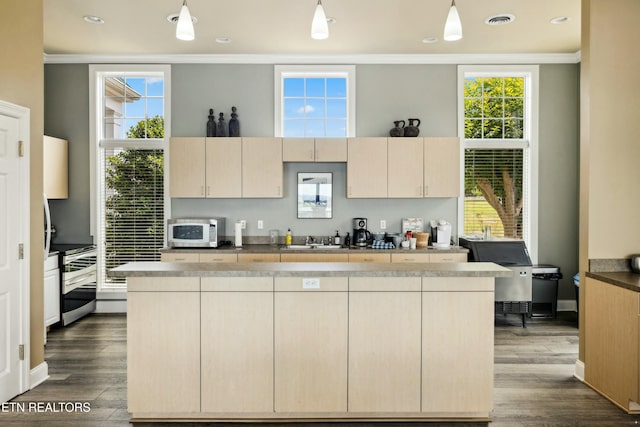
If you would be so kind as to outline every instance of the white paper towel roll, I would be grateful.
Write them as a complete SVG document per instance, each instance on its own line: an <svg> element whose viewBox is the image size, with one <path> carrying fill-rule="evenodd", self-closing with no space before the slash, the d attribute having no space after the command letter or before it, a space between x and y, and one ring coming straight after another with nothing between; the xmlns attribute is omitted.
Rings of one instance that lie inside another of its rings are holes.
<svg viewBox="0 0 640 427"><path fill-rule="evenodd" d="M238 247L242 247L242 226L241 222L236 222L235 225L235 246Z"/></svg>

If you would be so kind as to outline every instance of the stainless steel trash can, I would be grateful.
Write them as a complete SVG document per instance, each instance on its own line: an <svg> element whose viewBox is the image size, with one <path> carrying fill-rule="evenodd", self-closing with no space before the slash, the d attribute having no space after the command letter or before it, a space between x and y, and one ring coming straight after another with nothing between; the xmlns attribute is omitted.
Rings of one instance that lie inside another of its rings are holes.
<svg viewBox="0 0 640 427"><path fill-rule="evenodd" d="M552 265L542 264L532 266L532 302L531 317L546 317L555 318L557 313L558 280L563 278L559 267Z"/></svg>

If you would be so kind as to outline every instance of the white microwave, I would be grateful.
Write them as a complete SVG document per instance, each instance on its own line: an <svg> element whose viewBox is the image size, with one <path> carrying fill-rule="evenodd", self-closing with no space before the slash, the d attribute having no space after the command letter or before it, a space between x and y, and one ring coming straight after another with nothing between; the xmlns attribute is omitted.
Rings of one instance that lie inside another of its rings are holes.
<svg viewBox="0 0 640 427"><path fill-rule="evenodd" d="M169 247L218 247L225 231L225 218L210 218L208 219L169 219L167 226L167 243Z"/></svg>

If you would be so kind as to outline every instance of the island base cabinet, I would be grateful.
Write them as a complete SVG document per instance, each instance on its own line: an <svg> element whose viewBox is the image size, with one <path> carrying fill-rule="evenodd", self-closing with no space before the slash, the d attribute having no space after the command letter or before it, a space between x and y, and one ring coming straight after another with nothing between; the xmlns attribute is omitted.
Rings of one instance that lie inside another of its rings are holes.
<svg viewBox="0 0 640 427"><path fill-rule="evenodd" d="M127 349L127 366L128 410L132 413L194 413L200 411L200 308L199 278L144 278L132 277L128 279ZM176 291L176 289L189 290L193 291Z"/></svg>
<svg viewBox="0 0 640 427"><path fill-rule="evenodd" d="M494 309L493 279L477 278L423 278L422 311L422 411L426 413L456 413L462 415L487 414L492 411L494 342L493 337Z"/></svg>
<svg viewBox="0 0 640 427"><path fill-rule="evenodd" d="M276 278L274 299L274 341L275 368L274 373L275 387L275 413L345 413L347 409L347 369L348 283L346 278L328 278L324 277L319 279L319 289L302 289L304 278ZM299 291L278 291L279 287L283 289L299 289ZM330 291L342 287L344 291Z"/></svg>
<svg viewBox="0 0 640 427"><path fill-rule="evenodd" d="M370 290L359 292L351 292L349 296L349 375L348 408L349 413L365 412L372 413L411 412L416 413L420 412L421 333L420 328L421 311L420 294L420 278L351 278L350 286ZM380 285L384 287L385 283L399 291L372 291ZM402 292L405 283L416 288L414 292Z"/></svg>
<svg viewBox="0 0 640 427"><path fill-rule="evenodd" d="M202 412L273 412L273 292L217 292L202 292ZM245 278L215 278L221 281L246 281ZM271 281L271 278L255 278L254 281Z"/></svg>

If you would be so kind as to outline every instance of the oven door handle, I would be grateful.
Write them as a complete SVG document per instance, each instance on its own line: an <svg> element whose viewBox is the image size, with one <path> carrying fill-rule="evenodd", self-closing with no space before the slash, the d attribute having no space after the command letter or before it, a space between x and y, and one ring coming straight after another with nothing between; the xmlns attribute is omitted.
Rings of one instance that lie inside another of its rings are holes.
<svg viewBox="0 0 640 427"><path fill-rule="evenodd" d="M95 282L96 280L96 276L95 272L90 272L85 274L75 277L71 280L65 281L64 283L65 289L68 287L78 286L78 284L82 285L82 284Z"/></svg>

